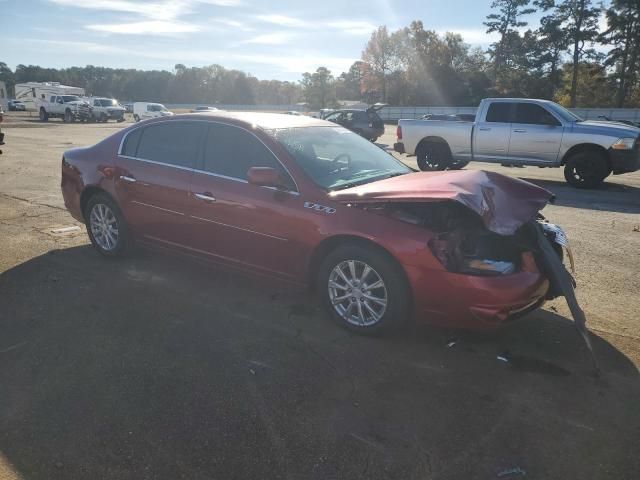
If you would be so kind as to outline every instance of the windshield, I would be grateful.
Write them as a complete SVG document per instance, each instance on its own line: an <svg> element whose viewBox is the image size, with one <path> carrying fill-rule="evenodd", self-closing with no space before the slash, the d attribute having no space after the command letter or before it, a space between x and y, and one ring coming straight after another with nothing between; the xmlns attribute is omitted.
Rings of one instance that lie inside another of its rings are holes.
<svg viewBox="0 0 640 480"><path fill-rule="evenodd" d="M65 95L61 97L63 98L63 100L65 103L75 101L80 101L80 98L77 96L69 95Z"/></svg>
<svg viewBox="0 0 640 480"><path fill-rule="evenodd" d="M148 110L151 111L166 111L166 109L163 105L159 104L151 104L148 106Z"/></svg>
<svg viewBox="0 0 640 480"><path fill-rule="evenodd" d="M556 113L565 121L570 122L580 122L584 121L582 118L560 105L555 103L548 104L554 111Z"/></svg>
<svg viewBox="0 0 640 480"><path fill-rule="evenodd" d="M306 173L316 184L329 191L341 189L411 172L411 170L392 156L371 142L352 132L340 127L305 127L273 130L269 133L282 144Z"/></svg>
<svg viewBox="0 0 640 480"><path fill-rule="evenodd" d="M101 99L100 102L101 106L105 107L114 106L118 106L118 102L116 100L110 99Z"/></svg>

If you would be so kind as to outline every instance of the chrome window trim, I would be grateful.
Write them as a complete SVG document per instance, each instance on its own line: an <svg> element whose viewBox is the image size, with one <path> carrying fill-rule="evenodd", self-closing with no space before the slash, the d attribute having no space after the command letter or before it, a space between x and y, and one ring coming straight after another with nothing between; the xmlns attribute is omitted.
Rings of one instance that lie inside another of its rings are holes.
<svg viewBox="0 0 640 480"><path fill-rule="evenodd" d="M300 194L300 189L294 177L286 166L282 162L269 146L253 132L244 127L224 122L213 120L193 119L164 120L153 122L153 125L178 121L200 122L210 124L212 123L225 126L238 128L248 133L254 137L268 150L287 173L295 186L295 190L287 190L288 192ZM140 160L167 166L171 166L177 168L188 169L188 167L183 167L150 160L122 155L122 148L127 137L133 132L141 128L146 128L148 125L139 125L125 133L121 139L117 154L120 157L136 160ZM222 178L239 181L244 183L248 183L245 179L227 176L197 169L191 168L193 172L203 173ZM278 190L272 187L264 187L271 188Z"/></svg>
<svg viewBox="0 0 640 480"><path fill-rule="evenodd" d="M177 165L160 162L137 157L134 157L122 155L117 155L120 157L128 159L135 160L147 163L163 166L174 168L187 171L194 171L194 169L189 167L185 167Z"/></svg>

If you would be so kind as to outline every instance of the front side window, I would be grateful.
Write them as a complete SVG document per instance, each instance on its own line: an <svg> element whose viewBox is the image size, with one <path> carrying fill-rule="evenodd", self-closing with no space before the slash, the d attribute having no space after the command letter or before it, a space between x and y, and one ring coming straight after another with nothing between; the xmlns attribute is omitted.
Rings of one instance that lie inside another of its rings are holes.
<svg viewBox="0 0 640 480"><path fill-rule="evenodd" d="M350 131L338 126L304 127L272 130L268 132L286 149L305 172L318 186L330 191L366 183L412 172L409 168L373 143Z"/></svg>
<svg viewBox="0 0 640 480"><path fill-rule="evenodd" d="M204 155L204 171L242 180L246 180L248 170L253 167L269 167L278 170L284 178L289 178L288 173L266 146L252 134L240 128L221 124L214 124L210 126L205 144ZM293 191L295 188L292 180L290 180L290 187Z"/></svg>
<svg viewBox="0 0 640 480"><path fill-rule="evenodd" d="M202 137L207 126L201 122L173 121L149 126L143 129L135 157L142 159L188 168L194 168L198 159Z"/></svg>
<svg viewBox="0 0 640 480"><path fill-rule="evenodd" d="M487 113L486 118L486 122L505 123L511 123L511 110L512 104L503 102L496 102L490 104Z"/></svg>
<svg viewBox="0 0 640 480"><path fill-rule="evenodd" d="M540 106L532 103L518 103L516 106L516 111L514 121L514 123L526 124L549 125L559 125L559 122L547 110Z"/></svg>

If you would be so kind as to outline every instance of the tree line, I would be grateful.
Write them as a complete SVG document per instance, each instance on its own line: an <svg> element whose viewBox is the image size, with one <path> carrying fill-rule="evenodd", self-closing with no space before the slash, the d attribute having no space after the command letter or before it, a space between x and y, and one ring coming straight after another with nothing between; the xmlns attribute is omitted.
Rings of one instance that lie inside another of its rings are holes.
<svg viewBox="0 0 640 480"><path fill-rule="evenodd" d="M87 92L128 100L150 100L169 103L240 104L293 104L303 101L312 109L337 106L339 101L384 102L394 105L453 106L475 106L484 97L525 97L551 99L570 107L640 107L640 0L613 0L605 7L590 0L494 0L491 5L492 10L483 23L488 33L497 37L487 50L470 47L459 34L449 32L442 34L427 28L418 20L391 33L384 25L372 33L364 48L362 55L347 71L335 76L324 66L303 74L299 82L260 80L249 74L215 65L189 68L179 63L172 71L148 71L90 66L56 69L18 65L14 73L0 61L0 76L9 86L26 81L52 81L84 87ZM536 13L537 25L530 25L530 17Z"/></svg>

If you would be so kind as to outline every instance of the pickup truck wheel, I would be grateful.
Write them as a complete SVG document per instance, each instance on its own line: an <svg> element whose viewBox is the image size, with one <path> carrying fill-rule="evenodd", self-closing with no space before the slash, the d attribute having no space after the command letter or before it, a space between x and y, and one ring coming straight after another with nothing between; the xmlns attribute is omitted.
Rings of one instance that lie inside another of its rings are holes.
<svg viewBox="0 0 640 480"><path fill-rule="evenodd" d="M63 120L65 123L69 123L71 122L73 117L72 116L71 111L67 109L64 114Z"/></svg>
<svg viewBox="0 0 640 480"><path fill-rule="evenodd" d="M40 108L39 113L39 117L40 121L45 122L47 122L49 118L49 117L45 109L44 108Z"/></svg>
<svg viewBox="0 0 640 480"><path fill-rule="evenodd" d="M451 164L448 168L450 169L448 170L458 170L462 169L468 165L470 163L467 161L461 161L459 162L455 162Z"/></svg>
<svg viewBox="0 0 640 480"><path fill-rule="evenodd" d="M564 175L567 182L572 186L576 188L589 189L594 188L603 182L608 174L608 168L606 160L602 154L594 151L585 151L574 154L567 160L564 170Z"/></svg>
<svg viewBox="0 0 640 480"><path fill-rule="evenodd" d="M136 114L134 114L134 120L135 122L139 122L140 121L140 117Z"/></svg>
<svg viewBox="0 0 640 480"><path fill-rule="evenodd" d="M105 123L106 123L108 119L106 115L104 113L100 115L99 120L100 122Z"/></svg>
<svg viewBox="0 0 640 480"><path fill-rule="evenodd" d="M419 146L416 153L418 167L423 171L435 171L444 170L450 166L450 157L447 145L441 143L427 142Z"/></svg>

